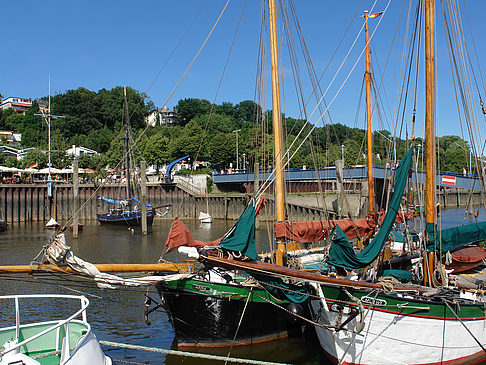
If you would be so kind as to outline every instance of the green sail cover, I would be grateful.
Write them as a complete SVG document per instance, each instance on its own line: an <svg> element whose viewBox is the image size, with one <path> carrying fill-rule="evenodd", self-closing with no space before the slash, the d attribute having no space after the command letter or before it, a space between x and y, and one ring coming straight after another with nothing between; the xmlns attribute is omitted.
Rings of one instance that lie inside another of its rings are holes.
<svg viewBox="0 0 486 365"><path fill-rule="evenodd" d="M264 287L265 289L275 297L280 300L288 300L294 303L302 303L308 300L312 292L308 285L299 285L288 283L283 281L282 278L256 274L252 274Z"/></svg>
<svg viewBox="0 0 486 365"><path fill-rule="evenodd" d="M388 269L386 270L378 271L377 273L377 277L391 277L395 278L401 282L404 283L411 282L413 277L412 273L410 271L395 269Z"/></svg>
<svg viewBox="0 0 486 365"><path fill-rule="evenodd" d="M388 238L398 212L406 184L410 167L412 155L412 146L402 159L396 172L395 177L394 191L386 214L382 224L378 232L367 247L362 252L356 253L346 236L338 225L334 229L332 236L331 245L327 262L332 265L350 270L357 270L365 267L375 260L382 250Z"/></svg>
<svg viewBox="0 0 486 365"><path fill-rule="evenodd" d="M478 223L469 224L436 231L436 226L432 223L426 223L426 231L428 234L430 244L426 247L429 252L434 251L434 246L438 250L445 252L476 242L481 241L486 239L486 222L480 222Z"/></svg>
<svg viewBox="0 0 486 365"><path fill-rule="evenodd" d="M255 243L255 208L253 203L251 203L239 218L230 232L220 241L219 246L229 250L242 252L245 255L254 260L258 260Z"/></svg>
<svg viewBox="0 0 486 365"><path fill-rule="evenodd" d="M253 201L238 219L235 225L224 238L220 241L219 246L229 250L240 252L254 260L259 260L256 250L255 239L255 209ZM297 285L284 282L281 278L264 275L251 274L262 283L267 291L280 300L288 300L297 303L302 303L308 299L311 292L310 287Z"/></svg>

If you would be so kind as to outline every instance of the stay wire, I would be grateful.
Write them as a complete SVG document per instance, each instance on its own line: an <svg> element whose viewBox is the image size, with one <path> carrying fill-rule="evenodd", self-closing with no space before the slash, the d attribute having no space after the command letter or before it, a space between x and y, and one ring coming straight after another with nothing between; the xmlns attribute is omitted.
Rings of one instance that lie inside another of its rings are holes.
<svg viewBox="0 0 486 365"><path fill-rule="evenodd" d="M198 161L198 158L203 142L206 136L207 130L212 117L215 105L221 86L228 64L236 39L241 22L246 6L247 0L244 1L240 15L229 50L226 59L223 69L212 104L210 110L207 121L205 125L197 151L195 157L194 162Z"/></svg>

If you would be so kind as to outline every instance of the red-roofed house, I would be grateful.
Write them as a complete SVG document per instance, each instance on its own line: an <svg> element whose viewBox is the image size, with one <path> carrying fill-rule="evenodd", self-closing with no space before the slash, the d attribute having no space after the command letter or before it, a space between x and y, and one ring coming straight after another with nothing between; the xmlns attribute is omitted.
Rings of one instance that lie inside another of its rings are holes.
<svg viewBox="0 0 486 365"><path fill-rule="evenodd" d="M32 99L28 99L16 97L9 97L4 100L4 101L0 103L0 109L7 109L12 108L16 110L19 114L25 114L26 111L31 107L32 107Z"/></svg>

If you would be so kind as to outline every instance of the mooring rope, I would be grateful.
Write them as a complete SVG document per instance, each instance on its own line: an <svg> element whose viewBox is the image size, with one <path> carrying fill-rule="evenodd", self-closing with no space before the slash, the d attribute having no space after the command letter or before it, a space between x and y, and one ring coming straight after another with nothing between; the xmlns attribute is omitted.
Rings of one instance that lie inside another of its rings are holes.
<svg viewBox="0 0 486 365"><path fill-rule="evenodd" d="M225 362L225 365L226 365L230 358L230 355L235 343L236 339L238 333L244 316L246 312L246 311L252 292L253 287L252 289L251 287L250 291L249 295L248 295L241 315L240 318L238 325L233 338L231 346L228 352L227 358Z"/></svg>
<svg viewBox="0 0 486 365"><path fill-rule="evenodd" d="M225 356L212 355L208 354L197 353L163 349L159 348L142 346L138 345L132 345L107 341L99 341L100 344L107 346L122 348L127 349L144 351L161 353L179 356L187 357L191 357L211 360L222 361L228 361L234 363L250 364L263 365L290 365L290 364L271 362L257 360L238 358L229 358Z"/></svg>

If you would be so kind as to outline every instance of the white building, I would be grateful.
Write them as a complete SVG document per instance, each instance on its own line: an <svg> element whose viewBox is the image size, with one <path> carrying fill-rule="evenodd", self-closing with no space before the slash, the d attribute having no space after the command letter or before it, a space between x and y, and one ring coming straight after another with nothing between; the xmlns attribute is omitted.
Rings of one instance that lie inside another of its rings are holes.
<svg viewBox="0 0 486 365"><path fill-rule="evenodd" d="M4 100L4 101L0 103L0 109L4 109L4 110L12 108L16 110L18 114L25 114L26 111L31 107L32 107L32 99L29 99L17 97L9 97Z"/></svg>
<svg viewBox="0 0 486 365"><path fill-rule="evenodd" d="M0 153L2 153L8 158L16 158L17 160L21 160L25 157L28 152L34 149L34 148L19 149L9 146L0 146Z"/></svg>
<svg viewBox="0 0 486 365"><path fill-rule="evenodd" d="M177 113L173 110L164 107L164 108L153 111L146 119L146 123L151 126L154 126L158 124L164 126L172 126L176 123L177 119Z"/></svg>
<svg viewBox="0 0 486 365"><path fill-rule="evenodd" d="M69 155L73 155L77 157L81 156L82 155L94 155L99 153L91 149L85 147L73 145L71 148L66 150L66 154Z"/></svg>

